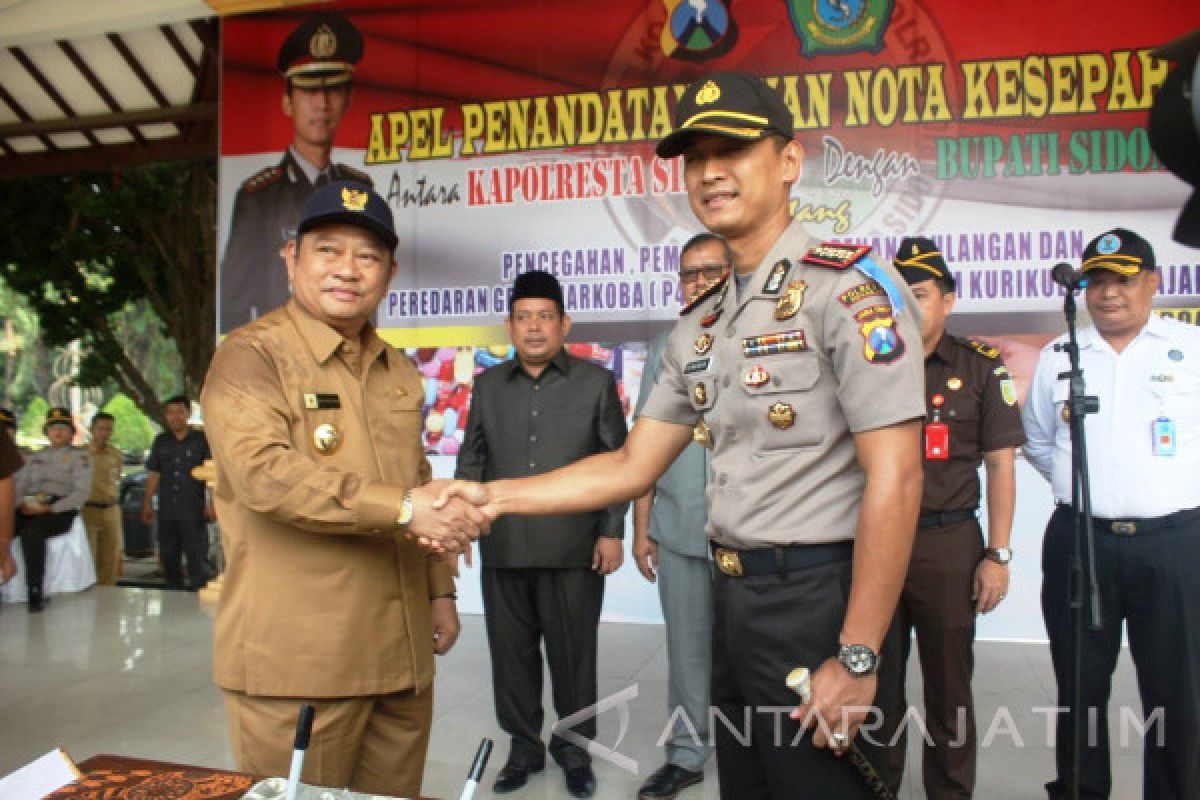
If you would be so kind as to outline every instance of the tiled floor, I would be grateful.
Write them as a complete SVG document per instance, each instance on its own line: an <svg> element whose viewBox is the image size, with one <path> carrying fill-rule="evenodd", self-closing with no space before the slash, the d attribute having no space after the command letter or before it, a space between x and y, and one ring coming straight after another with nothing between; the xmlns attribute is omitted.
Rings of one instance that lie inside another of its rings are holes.
<svg viewBox="0 0 1200 800"><path fill-rule="evenodd" d="M21 605L0 608L0 775L59 745L79 760L103 752L231 768L221 700L210 679L211 618L191 594L136 589L95 588L78 595L56 598L44 614L29 615ZM982 742L977 798L1012 800L1045 797L1040 787L1050 774L1053 753L1046 744L1048 711L1035 710L1054 706L1053 683L1047 650L1040 644L979 643L976 688ZM481 618L466 617L462 637L452 653L439 662L436 715L425 785L427 795L458 798L467 767L482 736L495 738L498 746L478 797L491 797L490 783L508 750L492 715L486 644ZM665 649L660 626L605 624L601 629L600 697L618 694L629 701L630 723L616 751L635 762L642 777L658 766L660 753L655 744L665 721ZM1114 799L1126 800L1140 796L1140 741L1127 724L1128 746L1121 748L1119 717L1114 714ZM598 798L632 798L641 779L619 766L597 759ZM559 798L565 796L559 771L552 766L513 798ZM1114 684L1114 703L1139 711L1131 662L1123 655ZM611 748L618 738L619 714L615 709L601 714L598 741ZM682 800L718 797L713 764L703 785L681 795ZM916 736L909 736L909 768L919 770ZM916 668L910 670L910 700L920 702ZM901 797L924 798L924 792L907 781Z"/></svg>

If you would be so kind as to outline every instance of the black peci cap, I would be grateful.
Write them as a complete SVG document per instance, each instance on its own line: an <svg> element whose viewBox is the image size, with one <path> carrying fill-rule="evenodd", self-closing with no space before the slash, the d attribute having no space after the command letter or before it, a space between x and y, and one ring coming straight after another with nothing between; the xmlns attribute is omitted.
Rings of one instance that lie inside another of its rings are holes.
<svg viewBox="0 0 1200 800"><path fill-rule="evenodd" d="M370 187L352 182L335 182L318 189L308 201L297 228L297 237L328 223L344 223L367 229L379 237L387 246L389 250L394 250L398 242L392 213L385 200Z"/></svg>
<svg viewBox="0 0 1200 800"><path fill-rule="evenodd" d="M904 237L900 243L892 263L909 285L933 279L943 282L952 292L955 288L955 278L949 270L942 254L933 240L923 237Z"/></svg>
<svg viewBox="0 0 1200 800"><path fill-rule="evenodd" d="M350 82L355 66L363 55L363 39L358 29L343 16L335 13L319 13L308 17L287 37L280 49L277 61L277 69L284 78L299 88L313 88L339 86Z"/></svg>
<svg viewBox="0 0 1200 800"><path fill-rule="evenodd" d="M711 134L748 141L757 140L771 134L778 134L788 139L794 136L793 116L779 94L768 86L762 78L742 72L723 72L702 78L687 87L676 109L674 130L657 143L656 154L664 159L680 155L694 136L701 134Z"/></svg>
<svg viewBox="0 0 1200 800"><path fill-rule="evenodd" d="M1115 228L1093 239L1087 246L1083 254L1081 269L1084 274L1096 269L1106 269L1127 277L1137 274L1141 270L1153 270L1156 266L1155 256L1151 245L1139 235L1127 229Z"/></svg>
<svg viewBox="0 0 1200 800"><path fill-rule="evenodd" d="M561 285L555 276L547 272L538 270L521 273L514 281L513 288L509 303L510 313L518 300L529 298L543 298L553 300L561 312L564 308L564 298Z"/></svg>

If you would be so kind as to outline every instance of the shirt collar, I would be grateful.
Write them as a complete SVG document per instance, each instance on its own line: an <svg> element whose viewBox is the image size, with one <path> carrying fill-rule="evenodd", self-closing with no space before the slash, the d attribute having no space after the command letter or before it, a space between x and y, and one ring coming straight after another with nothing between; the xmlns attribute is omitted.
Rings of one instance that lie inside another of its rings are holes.
<svg viewBox="0 0 1200 800"><path fill-rule="evenodd" d="M1163 339L1169 338L1170 333L1162 317L1152 310L1146 323L1134 338L1130 344L1145 336ZM1112 349L1093 324L1079 331L1078 337L1080 348L1085 349L1095 348L1103 346Z"/></svg>
<svg viewBox="0 0 1200 800"><path fill-rule="evenodd" d="M775 297L780 295L789 278L797 272L797 266L807 251L811 248L813 241L800 222L793 220L770 249L765 257L753 273L744 293L738 293L737 298L739 302L752 297ZM765 289L776 264L785 258L791 266L780 282L780 290L770 294L765 293Z"/></svg>
<svg viewBox="0 0 1200 800"><path fill-rule="evenodd" d="M335 354L345 339L340 333L311 315L293 298L286 304L285 309L317 363L323 365ZM364 349L364 363L370 363L387 351L386 345L378 335L373 325L368 321L363 335Z"/></svg>
<svg viewBox="0 0 1200 800"><path fill-rule="evenodd" d="M948 334L944 332L934 349L927 358L937 358L946 363L951 363L953 360L956 346L953 339Z"/></svg>
<svg viewBox="0 0 1200 800"><path fill-rule="evenodd" d="M569 373L570 364L565 346L564 346L550 361L546 368L553 366L560 372L565 375ZM527 374L522 366L518 357L515 356L509 363L509 379L520 373Z"/></svg>
<svg viewBox="0 0 1200 800"><path fill-rule="evenodd" d="M296 166L300 169L310 186L315 184L317 177L322 174L318 167L306 159L296 150L294 146L289 145L288 152Z"/></svg>

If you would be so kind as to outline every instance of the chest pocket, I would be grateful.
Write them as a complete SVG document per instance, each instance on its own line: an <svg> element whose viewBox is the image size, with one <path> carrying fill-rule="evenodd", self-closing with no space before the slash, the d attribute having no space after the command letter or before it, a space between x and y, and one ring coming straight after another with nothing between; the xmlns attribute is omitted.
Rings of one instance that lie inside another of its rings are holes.
<svg viewBox="0 0 1200 800"><path fill-rule="evenodd" d="M817 406L817 400L809 393L817 384L820 377L820 364L815 352L801 352L758 358L749 358L742 360L738 379L747 397L745 402L756 430L761 432L760 447L761 451L774 451L813 447L822 441L825 432L820 424L814 424L814 420L825 412Z"/></svg>
<svg viewBox="0 0 1200 800"><path fill-rule="evenodd" d="M965 385L961 388L953 391L943 388L940 393L946 398L941 411L941 418L948 426L950 433L950 456L977 454L981 438L980 396ZM932 404L927 419L933 419Z"/></svg>
<svg viewBox="0 0 1200 800"><path fill-rule="evenodd" d="M738 379L746 393L751 396L784 394L807 392L816 385L820 374L820 367L815 353L791 353L763 358L747 358L741 364Z"/></svg>

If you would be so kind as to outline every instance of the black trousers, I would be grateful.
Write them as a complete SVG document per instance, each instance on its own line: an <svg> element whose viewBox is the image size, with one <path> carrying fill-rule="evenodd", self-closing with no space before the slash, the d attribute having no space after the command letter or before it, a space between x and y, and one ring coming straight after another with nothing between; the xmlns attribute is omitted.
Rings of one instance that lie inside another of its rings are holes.
<svg viewBox="0 0 1200 800"><path fill-rule="evenodd" d="M851 582L850 560L782 574L736 578L714 571L714 614L712 696L715 714L710 729L714 731L722 800L850 800L874 797L867 784L847 759L811 745L812 731L801 733L798 724L786 716L800 701L784 683L789 672L798 665L815 669L837 653ZM893 726L877 717L880 728L872 733L862 730L855 741L880 774L884 776L886 750ZM896 635L890 632L881 653L881 670L898 668ZM877 695L875 705L882 709L894 708L896 700ZM895 681L882 674L878 684L881 696Z"/></svg>
<svg viewBox="0 0 1200 800"><path fill-rule="evenodd" d="M160 516L157 522L157 539L166 582L169 588L185 588L183 561L186 557L188 585L193 591L205 587L209 577L208 562L208 535L207 526L203 518L173 519L164 519Z"/></svg>
<svg viewBox="0 0 1200 800"><path fill-rule="evenodd" d="M1139 731L1128 719L1135 715L1140 722L1153 719L1143 738L1143 796L1149 800L1200 799L1200 583L1195 574L1200 558L1200 523L1129 536L1096 531L1096 560L1104 629L1095 633L1084 628L1082 639L1082 707L1087 710L1081 752L1080 797L1108 798L1111 786L1108 704L1112 677L1121 644L1122 620L1126 624L1142 705L1141 710L1122 710L1115 728L1132 739ZM1071 508L1061 505L1050 518L1044 540L1042 605L1058 687L1058 705L1069 709L1073 703L1072 624L1067 600L1074 578L1070 573L1074 533ZM1070 776L1068 764L1073 712L1057 716L1056 747L1057 779L1046 786L1051 798L1065 797Z"/></svg>
<svg viewBox="0 0 1200 800"><path fill-rule="evenodd" d="M26 585L31 590L41 591L44 583L46 544L46 540L67 533L76 517L77 511L55 512L37 515L26 515L18 510L15 515L14 535L20 538L23 558L26 572Z"/></svg>
<svg viewBox="0 0 1200 800"><path fill-rule="evenodd" d="M543 723L541 644L544 640L555 709L560 720L597 703L597 638L605 579L588 568L483 568L482 593L492 666L495 709L500 728L512 737L508 762L534 769L543 766L546 752L540 735ZM565 769L591 763L586 750L554 734L548 748L553 759ZM595 738L596 724L594 716L571 727L574 732L587 739Z"/></svg>

